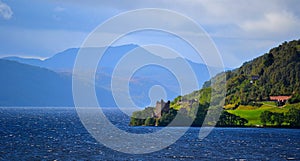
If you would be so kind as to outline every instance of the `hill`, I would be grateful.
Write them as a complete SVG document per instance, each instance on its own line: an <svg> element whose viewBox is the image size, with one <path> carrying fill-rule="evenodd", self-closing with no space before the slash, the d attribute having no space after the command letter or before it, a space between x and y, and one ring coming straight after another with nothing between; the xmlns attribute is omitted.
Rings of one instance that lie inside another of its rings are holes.
<svg viewBox="0 0 300 161"><path fill-rule="evenodd" d="M40 67L49 69L53 71L60 72L72 72L74 64L79 48L71 48L55 54L53 56L43 60L31 58L11 57L7 57L3 58L3 59L16 61L22 63L26 64ZM128 45L119 46L113 47L109 47L107 50L106 55L103 59L102 63L102 67L111 68L112 68L123 55L125 53L137 47L137 45L130 44ZM105 48L87 48L91 53L103 50Z"/></svg>
<svg viewBox="0 0 300 161"><path fill-rule="evenodd" d="M175 98L170 104L168 112L163 112L161 117L155 117L155 111L159 106L154 107L152 114L148 111L152 108L147 108L147 110L134 112L131 118L131 125L147 125L149 118L153 118L158 126L164 126L171 122L177 113L182 113L190 119L196 116L192 126L202 126L205 117L208 113L208 109L210 100L217 100L211 97L211 81L219 82L222 76L226 75L226 84L227 86L224 110L216 126L285 126L300 127L300 99L300 40L295 40L290 42L286 42L272 49L267 53L261 56L243 64L240 68L222 73L217 75L209 81L205 82L202 89L198 90L186 95ZM293 97L285 104L276 104L276 102L270 102L270 96L278 96L281 95ZM191 102L191 100L196 100L196 104ZM211 125L208 122L207 126Z"/></svg>
<svg viewBox="0 0 300 161"><path fill-rule="evenodd" d="M11 106L18 107L37 106L41 107L50 106L74 106L73 102L72 89L72 79L71 75L66 74L62 73L57 73L45 68L38 67L20 63L15 61L6 60L0 59L0 90L1 88L0 97L0 106L4 107ZM101 107L115 107L115 103L113 99L112 94L107 90L99 86L96 86L96 90L98 99L101 99Z"/></svg>
<svg viewBox="0 0 300 161"><path fill-rule="evenodd" d="M71 89L70 78L58 74L47 69L37 67L19 63L14 61L4 60L0 60L0 90L1 88L0 97L0 105L3 106L73 106L72 91Z"/></svg>
<svg viewBox="0 0 300 161"><path fill-rule="evenodd" d="M137 106L142 107L148 106L151 102L148 93L152 86L157 85L164 87L167 95L167 99L172 99L178 95L179 95L180 91L179 83L172 73L163 67L152 65L148 65L135 72L129 83L130 92L132 99ZM108 96L110 97L105 99L105 106L116 107L111 91L111 85L113 70L120 59L128 52L140 46L132 44L119 46L108 47L100 62L97 70L95 83L99 90L96 91L99 99ZM7 57L2 59L11 60L30 65L42 68L46 68L59 74L67 75L71 76L76 57L79 50L79 48L71 48L56 54L53 56L44 60L15 57ZM152 54L145 50L140 50L142 57L139 58L145 60L150 60L154 62L166 62L169 64L179 64L179 62L186 61L196 73L196 76L198 80L198 85L200 86L210 78L206 65L200 63L196 63L186 59L180 58L173 58L165 59L156 55ZM84 48L91 53L97 53L105 48ZM127 94L126 89L120 89L120 94ZM113 77L121 82L127 81L119 77ZM131 69L126 66L121 70L128 71ZM189 81L188 77L182 79ZM135 61L139 61L137 57ZM177 69L181 69L179 65Z"/></svg>
<svg viewBox="0 0 300 161"><path fill-rule="evenodd" d="M286 95L291 95L294 93L300 93L300 40L290 41L289 43L285 42L281 45L272 49L267 53L251 61L245 63L239 68L235 70L226 73L227 81L227 89L226 104L241 104L246 105L253 101L258 101L269 100L269 96Z"/></svg>

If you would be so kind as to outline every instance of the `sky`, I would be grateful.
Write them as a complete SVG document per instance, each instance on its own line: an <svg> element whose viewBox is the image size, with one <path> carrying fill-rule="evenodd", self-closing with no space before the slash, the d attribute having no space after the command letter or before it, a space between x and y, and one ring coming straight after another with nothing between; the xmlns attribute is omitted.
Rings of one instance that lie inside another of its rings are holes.
<svg viewBox="0 0 300 161"><path fill-rule="evenodd" d="M46 0L42 1L38 0L0 0L0 57L14 56L40 58L44 59L69 48L80 47L89 34L98 26L113 17L121 13L137 9L150 8L155 8L166 9L178 12L190 18L203 28L214 42L220 53L226 67L235 68L250 60L267 52L273 47L277 46L283 42L300 38L300 1L296 0L256 0L246 1L224 0L162 0L158 1L148 0L130 0L126 1L114 0L107 1L97 0L66 0L62 1L54 0ZM158 43L163 44L169 42L171 48L176 48L185 52L191 52L188 48L181 45L179 40L167 34L147 31L143 33L130 34L119 41L115 45L129 44L133 43L137 44ZM172 25L183 25L175 19L171 21ZM190 31L186 34L194 35L193 31ZM181 32L186 32L183 27ZM146 17L144 21L149 21ZM195 58L195 62L199 61ZM193 57L188 57L193 60Z"/></svg>

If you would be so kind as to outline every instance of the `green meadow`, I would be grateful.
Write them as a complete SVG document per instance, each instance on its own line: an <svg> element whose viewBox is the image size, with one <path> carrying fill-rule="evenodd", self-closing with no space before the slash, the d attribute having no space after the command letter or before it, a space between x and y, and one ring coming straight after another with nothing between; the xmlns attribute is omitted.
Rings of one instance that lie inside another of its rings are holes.
<svg viewBox="0 0 300 161"><path fill-rule="evenodd" d="M247 105L248 106L240 105L237 109L233 110L225 110L228 112L235 115L239 116L248 120L247 126L262 126L262 124L260 120L260 116L263 111L267 111L279 113L284 113L288 112L289 109L293 107L299 109L300 109L300 103L294 104L288 104L281 107L277 107L275 103L276 102L259 102L263 104L262 106L258 107Z"/></svg>

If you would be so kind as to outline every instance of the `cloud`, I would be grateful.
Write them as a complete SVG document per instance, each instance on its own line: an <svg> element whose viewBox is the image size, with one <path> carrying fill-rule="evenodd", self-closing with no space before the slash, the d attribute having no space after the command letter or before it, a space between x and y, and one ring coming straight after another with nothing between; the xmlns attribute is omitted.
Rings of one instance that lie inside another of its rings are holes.
<svg viewBox="0 0 300 161"><path fill-rule="evenodd" d="M260 19L247 21L243 22L240 26L244 31L253 34L253 33L259 35L264 35L269 37L276 34L277 35L284 35L288 36L288 33L292 33L297 31L299 29L300 25L300 21L292 14L284 11L284 12L279 13L277 12L265 13Z"/></svg>
<svg viewBox="0 0 300 161"><path fill-rule="evenodd" d="M282 42L287 40L296 39L300 32L298 29L300 21L299 18L300 13L297 7L299 3L297 0L267 0L263 1L259 0L244 1L226 0L218 0L214 1L208 0L202 0L198 1L192 0L187 0L183 1L179 0L173 0L171 4L169 0L162 0L157 3L154 3L150 0L145 0L141 2L138 0L131 0L132 3L124 2L108 1L86 0L83 5L80 1L76 1L80 6L85 5L85 9L92 8L96 8L100 7L117 9L119 12L144 8L162 8L176 11L190 17L205 29L215 42L224 59L226 66L234 67L238 66L243 62L258 56L268 51L271 47L276 46ZM188 34L192 34L196 37L196 34L189 30L188 26L184 26L184 24L176 19L169 19L164 22L168 22L168 26L173 26L177 28L179 33L188 31ZM150 21L149 19L145 18L145 21ZM161 18L162 14L157 16ZM69 1L73 3L75 1Z"/></svg>
<svg viewBox="0 0 300 161"><path fill-rule="evenodd" d="M4 3L0 0L0 16L1 16L5 19L7 20L11 18L13 14L13 12L10 7L6 4Z"/></svg>
<svg viewBox="0 0 300 161"><path fill-rule="evenodd" d="M191 18L204 28L216 43L225 61L226 66L235 67L239 65L246 60L250 60L268 51L271 47L276 46L282 42L294 39L299 39L300 31L300 13L298 0L256 0L246 1L224 0L217 0L213 1L209 0L184 0L186 1L178 0L161 0L155 4L150 0L130 0L130 3L116 0L105 1L93 0L79 1L67 0L63 1L53 0L47 5L41 5L45 2L40 3L39 10L30 8L30 3L22 3L17 6L10 4L16 12L19 6L25 7L24 11L31 10L25 14L18 14L18 20L16 26L11 26L18 28L26 28L32 30L56 30L55 34L51 32L39 33L43 39L39 41L31 36L26 36L25 38L36 42L35 48L42 49L33 53L48 52L58 45L60 49L77 45L73 41L83 42L84 36L73 36L72 40L65 40L54 45L45 45L45 42L55 42L58 40L52 36L57 34L57 30L60 30L60 34L72 31L87 33L100 24L111 17L123 12L136 9L149 8L159 8L172 10L183 14ZM189 26L177 19L173 18L162 21L166 26L177 28L176 32L184 33L188 36L198 37L194 31L189 30ZM154 40L172 42L165 38L158 37L157 35L144 35L140 35L122 40L122 44L151 39L148 41L153 42ZM0 0L0 17L2 17L3 4ZM123 27L130 25L129 21L124 19ZM116 24L109 29L120 28L120 25ZM106 35L118 34L107 31ZM152 21L146 17L144 20L150 22ZM12 33L16 31L7 29ZM162 14L156 16L162 18ZM46 18L53 16L51 20ZM1 34L6 32L0 30ZM17 36L13 37L17 40ZM22 47L19 46L21 52ZM180 45L173 43L180 47ZM13 49L6 49L8 51Z"/></svg>
<svg viewBox="0 0 300 161"><path fill-rule="evenodd" d="M80 5L80 6L85 5L85 9L96 8L102 7L103 8L109 8L113 10L118 10L118 13L129 10L145 8L161 8L173 10L184 14L190 17L203 27L213 36L218 36L231 38L252 39L275 39L279 41L285 39L289 39L295 35L299 35L297 28L299 28L300 20L299 21L300 14L300 10L296 7L299 6L299 1L295 0L267 0L263 1L259 0L244 1L226 0L218 0L214 1L208 0L202 0L198 1L192 0L187 0L183 1L179 0L173 0L171 4L169 0L162 0L158 3L154 3L150 0L145 0L141 2L138 0L131 0L132 3L121 2L113 0L107 1L88 0L83 2L66 0L65 2ZM176 19L175 25L181 24Z"/></svg>

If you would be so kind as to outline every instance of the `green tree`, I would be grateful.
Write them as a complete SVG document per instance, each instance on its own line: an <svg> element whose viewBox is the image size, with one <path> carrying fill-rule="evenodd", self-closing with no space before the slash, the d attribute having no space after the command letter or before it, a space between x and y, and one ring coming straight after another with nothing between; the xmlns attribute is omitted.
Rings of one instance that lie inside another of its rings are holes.
<svg viewBox="0 0 300 161"><path fill-rule="evenodd" d="M282 113L273 113L273 118L272 116L273 121L277 126L281 126L284 121L284 114Z"/></svg>
<svg viewBox="0 0 300 161"><path fill-rule="evenodd" d="M156 121L153 117L148 117L145 121L145 126L154 126Z"/></svg>
<svg viewBox="0 0 300 161"><path fill-rule="evenodd" d="M293 97L289 99L289 103L293 104L294 103L299 103L300 101L300 96L297 92L297 94L295 94L292 96Z"/></svg>
<svg viewBox="0 0 300 161"><path fill-rule="evenodd" d="M130 120L130 125L133 126L139 126L144 125L145 119L140 119L135 117L131 117Z"/></svg>
<svg viewBox="0 0 300 161"><path fill-rule="evenodd" d="M166 126L176 117L177 113L177 112L176 110L171 108L168 113L163 113L160 119L159 120L158 125L161 126Z"/></svg>
<svg viewBox="0 0 300 161"><path fill-rule="evenodd" d="M286 122L289 123L290 126L293 127L300 127L300 110L295 108L291 108L291 110L290 108L286 115Z"/></svg>
<svg viewBox="0 0 300 161"><path fill-rule="evenodd" d="M138 126L145 125L145 122L147 118L152 117L153 117L154 113L154 108L152 107L149 107L145 108L145 109L141 111L137 111L133 112L133 113L130 119L130 125L133 126Z"/></svg>
<svg viewBox="0 0 300 161"><path fill-rule="evenodd" d="M245 119L230 113L226 111L223 111L218 122L217 121L217 126L244 126L247 122L248 124L248 120Z"/></svg>
<svg viewBox="0 0 300 161"><path fill-rule="evenodd" d="M271 123L272 121L272 117L273 113L269 111L263 111L260 116L260 119L261 123L265 126L267 123Z"/></svg>
<svg viewBox="0 0 300 161"><path fill-rule="evenodd" d="M207 110L209 106L209 105L207 102L206 104L202 105L204 104L199 104L198 110L196 112L196 117L192 125L193 126L202 126L203 123L206 115L207 114ZM197 108L192 108L191 111L195 110Z"/></svg>
<svg viewBox="0 0 300 161"><path fill-rule="evenodd" d="M270 54L265 55L264 65L267 67L268 67L273 64L274 60L274 57L272 53L268 53Z"/></svg>

